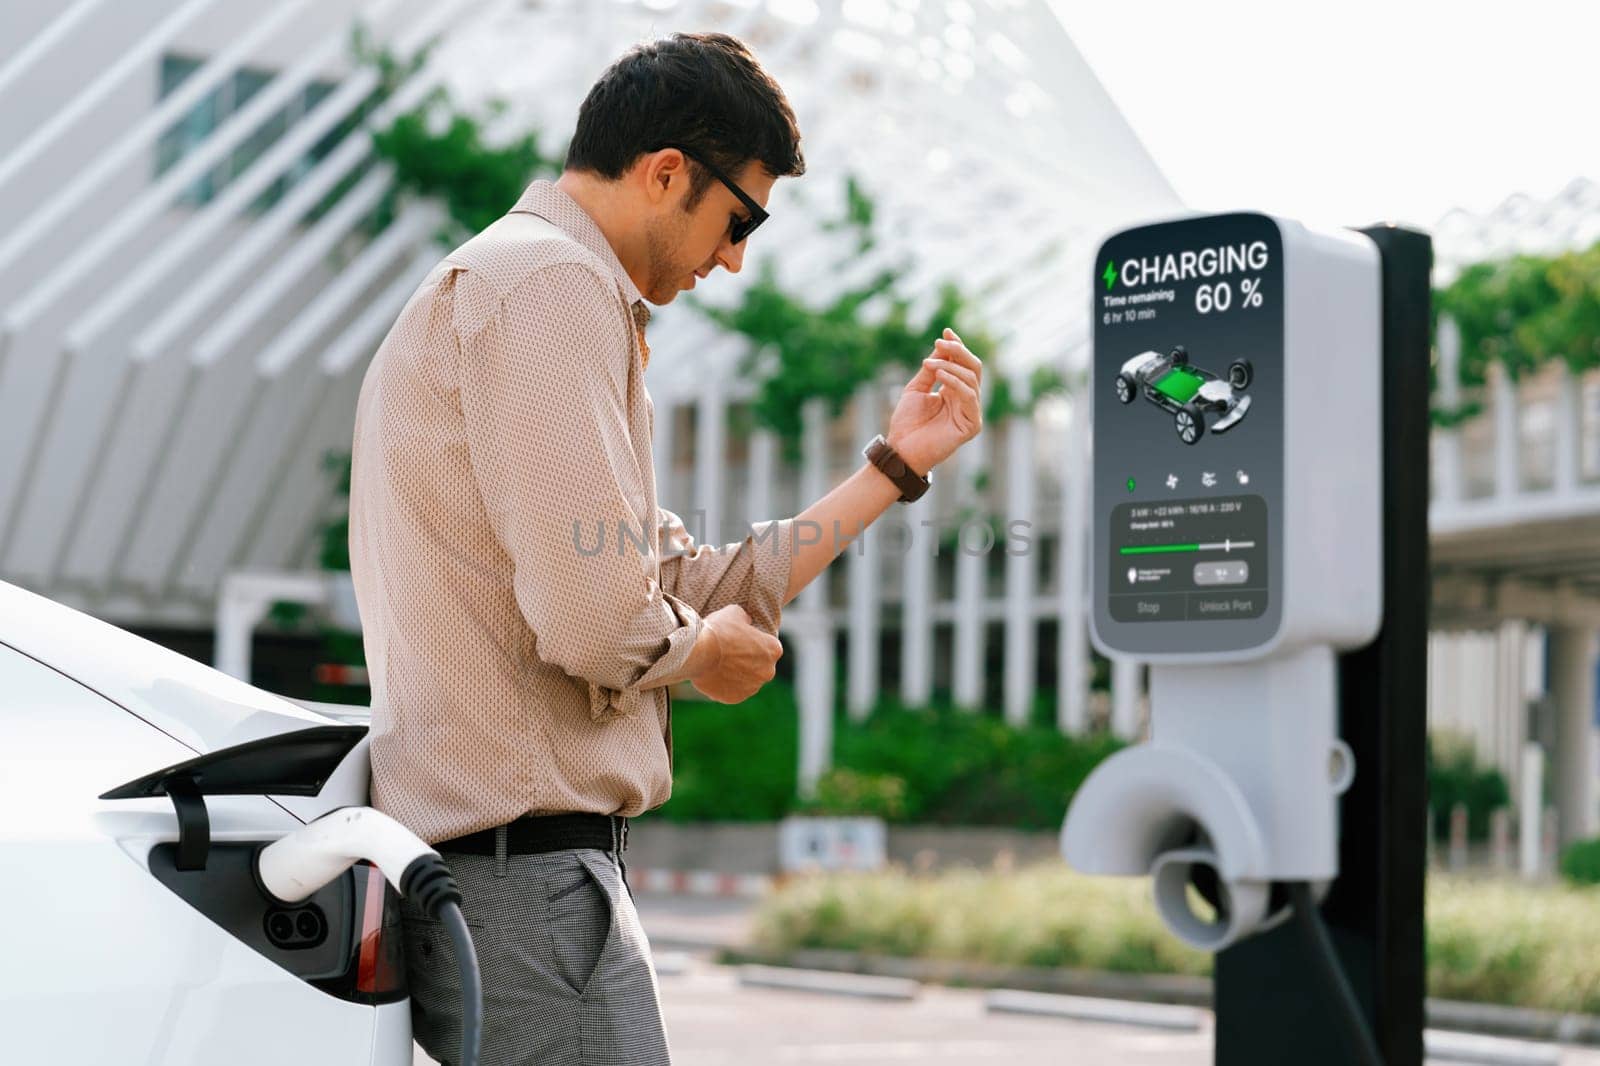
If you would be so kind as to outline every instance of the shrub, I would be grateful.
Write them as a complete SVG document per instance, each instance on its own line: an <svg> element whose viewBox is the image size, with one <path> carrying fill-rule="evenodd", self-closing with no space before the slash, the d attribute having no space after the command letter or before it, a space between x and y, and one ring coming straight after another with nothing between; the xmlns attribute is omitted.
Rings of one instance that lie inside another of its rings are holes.
<svg viewBox="0 0 1600 1066"><path fill-rule="evenodd" d="M800 810L835 815L874 815L890 821L962 825L993 825L1035 829L1058 829L1072 796L1095 765L1122 745L1110 736L1066 737L1047 725L1013 728L994 714L941 707L914 711L885 700L864 723L839 715L835 724L835 768L819 780L815 798L806 804L797 799L798 715L792 688L776 681L742 704L728 705L693 699L674 700L674 792L659 816L676 821L766 821Z"/></svg>
<svg viewBox="0 0 1600 1066"><path fill-rule="evenodd" d="M895 776L906 782L903 821L934 824L999 825L1037 829L1059 828L1071 797L1094 767L1122 744L1105 734L1069 738L1046 726L1012 727L993 715L940 707L915 711L886 700L864 723L842 723L836 735L837 765L866 773Z"/></svg>
<svg viewBox="0 0 1600 1066"><path fill-rule="evenodd" d="M871 816L897 821L904 816L906 804L906 783L903 778L888 774L868 774L845 768L835 768L819 777L813 799L798 804L799 811L810 814L839 816L854 815Z"/></svg>
<svg viewBox="0 0 1600 1066"><path fill-rule="evenodd" d="M793 807L797 788L798 716L791 689L778 683L767 685L753 697L739 704L722 704L705 700L673 699L673 795L657 814L671 821L779 821Z"/></svg>
<svg viewBox="0 0 1600 1066"><path fill-rule="evenodd" d="M1563 851L1560 861L1561 873L1571 882L1582 885L1600 885L1600 837L1573 843Z"/></svg>
<svg viewBox="0 0 1600 1066"><path fill-rule="evenodd" d="M1146 879L1086 877L1053 862L1009 872L963 870L918 877L897 869L871 874L818 875L792 880L763 902L754 926L754 947L773 952L817 948L994 964L1164 974L1209 974L1212 957L1186 948L1159 922ZM1485 881L1436 876L1430 879L1426 903L1428 988L1431 995L1562 1011L1600 1012L1600 889Z"/></svg>
<svg viewBox="0 0 1600 1066"><path fill-rule="evenodd" d="M1187 948L1164 931L1149 899L1148 886L1132 879L1079 877L1056 865L1038 865L1003 875L961 868L935 877L916 877L897 870L880 873L807 877L792 881L765 902L756 919L755 946L774 951L817 948L995 964L1079 968L1118 971L1204 974L1210 971L1210 956Z"/></svg>
<svg viewBox="0 0 1600 1066"><path fill-rule="evenodd" d="M1600 1012L1600 890L1562 886L1530 886L1515 882L1487 882L1436 876L1430 878L1426 912L1428 982L1431 995L1564 1011Z"/></svg>
<svg viewBox="0 0 1600 1066"><path fill-rule="evenodd" d="M1436 838L1448 838L1450 813L1458 802L1466 807L1468 815L1468 835L1471 840L1484 840L1488 837L1490 815L1496 809L1508 806L1510 801L1508 786L1500 771L1480 765L1470 740L1449 734L1430 736L1428 749L1429 803Z"/></svg>

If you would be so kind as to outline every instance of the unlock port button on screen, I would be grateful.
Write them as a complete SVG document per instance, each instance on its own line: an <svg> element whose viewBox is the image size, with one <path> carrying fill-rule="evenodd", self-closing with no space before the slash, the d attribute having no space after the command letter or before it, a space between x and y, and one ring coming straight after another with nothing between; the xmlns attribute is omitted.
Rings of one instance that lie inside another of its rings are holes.
<svg viewBox="0 0 1600 1066"><path fill-rule="evenodd" d="M1200 562L1193 565L1193 578L1197 586L1239 585L1245 584L1249 577L1249 567L1247 562L1242 560Z"/></svg>

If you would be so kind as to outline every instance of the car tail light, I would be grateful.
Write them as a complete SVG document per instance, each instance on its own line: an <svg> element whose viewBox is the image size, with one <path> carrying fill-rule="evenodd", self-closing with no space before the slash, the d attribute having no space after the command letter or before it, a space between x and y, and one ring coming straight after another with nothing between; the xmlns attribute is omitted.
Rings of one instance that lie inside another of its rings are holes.
<svg viewBox="0 0 1600 1066"><path fill-rule="evenodd" d="M351 867L349 874L353 882L353 913L349 926L349 965L340 977L311 982L327 993L349 1001L370 1004L397 1002L408 995L404 962L404 946L398 894L390 887L378 867L363 861Z"/></svg>
<svg viewBox="0 0 1600 1066"><path fill-rule="evenodd" d="M369 863L360 863L353 869L357 885L358 938L356 993L375 997L373 1001L385 1001L405 994L404 954L397 895L390 889L381 870Z"/></svg>

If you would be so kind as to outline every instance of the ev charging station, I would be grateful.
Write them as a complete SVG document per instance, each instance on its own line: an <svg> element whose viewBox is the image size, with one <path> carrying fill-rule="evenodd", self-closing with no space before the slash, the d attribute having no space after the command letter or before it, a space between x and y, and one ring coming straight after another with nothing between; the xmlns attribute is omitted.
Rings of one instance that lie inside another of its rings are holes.
<svg viewBox="0 0 1600 1066"><path fill-rule="evenodd" d="M1104 761L1078 791L1062 829L1063 856L1082 873L1150 877L1159 914L1176 937L1216 954L1217 1063L1422 1062L1426 550L1430 242L1424 235L1392 227L1327 232L1263 214L1239 213L1181 218L1121 231L1103 242L1095 261L1091 379L1093 480L1090 546L1091 636L1099 651L1149 663L1150 739ZM1211 904L1207 915L1191 905L1195 892Z"/></svg>

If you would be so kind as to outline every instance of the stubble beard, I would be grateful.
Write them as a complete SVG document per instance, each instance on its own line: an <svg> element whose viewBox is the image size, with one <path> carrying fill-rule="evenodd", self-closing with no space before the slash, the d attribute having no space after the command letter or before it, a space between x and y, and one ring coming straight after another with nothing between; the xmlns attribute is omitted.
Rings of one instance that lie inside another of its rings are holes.
<svg viewBox="0 0 1600 1066"><path fill-rule="evenodd" d="M649 279L648 298L658 305L671 302L680 292L679 282L690 270L678 262L675 253L681 246L687 231L689 218L687 212L679 212L677 217L671 220L662 220L650 225L646 232Z"/></svg>

